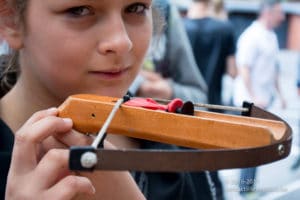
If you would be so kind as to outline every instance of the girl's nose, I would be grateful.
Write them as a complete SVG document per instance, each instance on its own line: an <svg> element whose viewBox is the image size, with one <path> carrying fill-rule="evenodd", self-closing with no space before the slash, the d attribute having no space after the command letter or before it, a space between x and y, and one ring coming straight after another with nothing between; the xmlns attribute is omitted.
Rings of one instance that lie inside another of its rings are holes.
<svg viewBox="0 0 300 200"><path fill-rule="evenodd" d="M98 46L98 51L102 54L114 53L118 55L121 55L128 52L132 49L133 45L133 44L130 37L129 37L127 28L121 16L115 17L117 16L113 17L113 20L109 20L108 25L104 31L102 31L104 36L106 37L100 37L102 38Z"/></svg>

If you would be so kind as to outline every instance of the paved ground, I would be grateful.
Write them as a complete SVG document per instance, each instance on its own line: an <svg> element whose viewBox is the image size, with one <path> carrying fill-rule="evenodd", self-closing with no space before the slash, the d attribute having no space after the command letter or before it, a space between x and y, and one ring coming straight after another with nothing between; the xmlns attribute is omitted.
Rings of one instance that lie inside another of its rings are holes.
<svg viewBox="0 0 300 200"><path fill-rule="evenodd" d="M300 154L299 146L300 140L299 136L300 134L300 96L298 98L295 84L296 80L297 65L298 57L296 52L282 51L280 55L281 71L281 76L280 78L282 91L287 101L287 109L283 110L280 107L277 100L271 110L272 112L277 114L289 123L293 130L293 142L292 151L289 157L281 161L274 162L274 163L262 166L258 168L257 176L255 181L257 194L250 199L275 200L300 200L300 167L296 170L291 170L291 167ZM239 195L239 191L238 187L240 170L222 170L220 173L224 186L225 193L228 200L237 200L242 199ZM227 86L231 86L230 85L227 81Z"/></svg>

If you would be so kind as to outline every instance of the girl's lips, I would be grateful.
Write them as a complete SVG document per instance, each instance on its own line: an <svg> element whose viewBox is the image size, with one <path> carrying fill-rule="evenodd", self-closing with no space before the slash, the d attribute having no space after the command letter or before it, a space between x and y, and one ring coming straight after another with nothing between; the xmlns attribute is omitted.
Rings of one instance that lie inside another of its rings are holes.
<svg viewBox="0 0 300 200"><path fill-rule="evenodd" d="M119 78L123 75L128 71L128 68L124 68L120 70L103 71L89 71L89 75L90 74L100 77L98 78L109 79L115 79Z"/></svg>

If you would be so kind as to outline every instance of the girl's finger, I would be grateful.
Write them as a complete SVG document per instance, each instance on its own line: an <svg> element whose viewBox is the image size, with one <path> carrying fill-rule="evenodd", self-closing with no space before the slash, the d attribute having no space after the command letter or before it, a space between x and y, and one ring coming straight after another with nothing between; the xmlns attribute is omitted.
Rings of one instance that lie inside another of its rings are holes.
<svg viewBox="0 0 300 200"><path fill-rule="evenodd" d="M93 142L94 138L91 136L80 133L74 130L73 130L68 133L64 134L56 134L54 137L58 140L63 143L67 146L84 146L89 145Z"/></svg>
<svg viewBox="0 0 300 200"><path fill-rule="evenodd" d="M95 189L91 182L88 178L70 175L66 177L60 181L50 189L46 192L46 195L52 199L61 199L66 200L74 198L76 195L83 194L91 195L95 194Z"/></svg>
<svg viewBox="0 0 300 200"><path fill-rule="evenodd" d="M15 141L13 153L11 166L15 172L23 173L31 170L36 167L37 162L37 158L40 152L38 151L40 150L38 144L39 144L48 137L57 133L68 132L72 129L72 121L69 119L64 119L52 116L48 116L30 125L23 126L15 135Z"/></svg>
<svg viewBox="0 0 300 200"><path fill-rule="evenodd" d="M41 154L42 156L46 153L51 149L55 148L56 149L65 149L69 147L62 142L58 140L54 137L49 137L42 142L42 146L41 150L42 150Z"/></svg>
<svg viewBox="0 0 300 200"><path fill-rule="evenodd" d="M52 149L46 153L37 166L35 170L35 176L36 180L39 180L39 187L41 187L41 189L48 188L49 188L54 185L57 181L70 174L69 167L68 169L69 150L57 149Z"/></svg>
<svg viewBox="0 0 300 200"><path fill-rule="evenodd" d="M24 125L26 126L30 124L32 124L48 116L57 116L58 112L58 109L54 107L52 108L50 108L46 110L42 110L35 113L26 121Z"/></svg>
<svg viewBox="0 0 300 200"><path fill-rule="evenodd" d="M71 119L67 118L61 118L52 116L48 116L48 117L42 119L32 124L32 129L39 133L40 134L31 134L32 139L37 143L39 143L51 135L61 134L70 132L72 129L73 124Z"/></svg>

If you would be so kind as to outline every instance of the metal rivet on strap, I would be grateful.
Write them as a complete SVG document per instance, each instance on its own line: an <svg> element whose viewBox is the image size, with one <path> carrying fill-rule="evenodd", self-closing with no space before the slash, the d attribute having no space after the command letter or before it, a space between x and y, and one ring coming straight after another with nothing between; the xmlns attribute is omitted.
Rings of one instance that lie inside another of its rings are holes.
<svg viewBox="0 0 300 200"><path fill-rule="evenodd" d="M80 160L82 167L86 168L90 168L94 167L97 163L97 155L95 153L91 152L87 152L85 153L81 156L81 160Z"/></svg>
<svg viewBox="0 0 300 200"><path fill-rule="evenodd" d="M278 150L277 148L279 156L282 156L285 152L285 148L283 144L281 144L278 146Z"/></svg>

